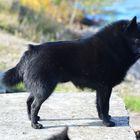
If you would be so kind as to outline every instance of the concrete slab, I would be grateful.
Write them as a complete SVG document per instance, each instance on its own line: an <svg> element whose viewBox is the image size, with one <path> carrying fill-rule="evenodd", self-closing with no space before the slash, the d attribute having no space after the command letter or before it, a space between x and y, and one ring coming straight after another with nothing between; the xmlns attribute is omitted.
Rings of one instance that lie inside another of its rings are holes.
<svg viewBox="0 0 140 140"><path fill-rule="evenodd" d="M118 96L112 94L111 101L111 108L110 113L117 124L117 126L111 128L103 126L101 121L98 119L97 114L95 100L95 93L54 93L43 105L41 109L39 114L41 117L40 123L44 124L44 129L38 130L31 128L30 123L27 117L26 110L26 100L28 96L28 93L16 93L14 94L1 94L0 97L0 140L43 140L48 138L53 135L62 131L66 125L69 127L68 136L73 140L131 140L136 140L135 135L133 131L129 125L129 119L128 114L122 101Z"/></svg>

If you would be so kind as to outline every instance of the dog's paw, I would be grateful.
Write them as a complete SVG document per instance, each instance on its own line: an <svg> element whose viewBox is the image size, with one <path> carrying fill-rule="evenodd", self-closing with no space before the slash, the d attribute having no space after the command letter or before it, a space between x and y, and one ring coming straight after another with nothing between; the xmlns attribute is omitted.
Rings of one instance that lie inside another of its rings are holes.
<svg viewBox="0 0 140 140"><path fill-rule="evenodd" d="M107 121L103 120L103 124L108 127L114 127L115 125L115 123L109 120L110 121Z"/></svg>
<svg viewBox="0 0 140 140"><path fill-rule="evenodd" d="M39 123L34 124L33 122L31 125L34 129L42 129L43 127L43 125Z"/></svg>
<svg viewBox="0 0 140 140"><path fill-rule="evenodd" d="M101 115L99 115L99 117L102 121L103 120L103 116ZM108 115L108 120L112 119L111 118L111 115Z"/></svg>

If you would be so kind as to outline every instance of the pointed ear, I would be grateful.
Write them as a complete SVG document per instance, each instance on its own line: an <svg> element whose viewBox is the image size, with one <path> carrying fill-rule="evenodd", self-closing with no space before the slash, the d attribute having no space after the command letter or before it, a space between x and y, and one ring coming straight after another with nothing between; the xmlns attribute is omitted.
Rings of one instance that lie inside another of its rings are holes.
<svg viewBox="0 0 140 140"><path fill-rule="evenodd" d="M132 20L128 22L128 24L125 29L125 32L131 32L136 29L137 25L137 17L135 15L135 18L134 16Z"/></svg>

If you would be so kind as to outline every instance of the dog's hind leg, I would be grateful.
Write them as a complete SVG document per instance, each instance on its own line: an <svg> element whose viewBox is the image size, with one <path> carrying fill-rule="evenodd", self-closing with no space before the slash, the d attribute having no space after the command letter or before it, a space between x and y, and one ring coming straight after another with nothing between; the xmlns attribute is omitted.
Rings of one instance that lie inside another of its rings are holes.
<svg viewBox="0 0 140 140"><path fill-rule="evenodd" d="M103 124L109 127L115 126L115 123L111 121L110 122L109 109L109 101L111 94L112 90L113 89L105 86L99 86L101 87L97 89L97 109L99 116L103 121Z"/></svg>
<svg viewBox="0 0 140 140"><path fill-rule="evenodd" d="M34 97L32 93L30 93L29 97L28 97L26 102L27 106L27 112L29 120L31 120L31 106L34 100Z"/></svg>
<svg viewBox="0 0 140 140"><path fill-rule="evenodd" d="M34 97L32 93L31 92L28 98L27 99L27 103L26 101L27 105L27 112L29 120L31 120L31 106L34 100ZM40 119L40 117L38 115L37 118L38 122Z"/></svg>
<svg viewBox="0 0 140 140"><path fill-rule="evenodd" d="M38 123L38 119L37 119L38 117L37 116L41 106L44 101L50 96L54 89L56 85L57 84L54 84L50 86L50 83L49 85L45 85L45 87L41 86L42 87L36 87L37 89L36 91L38 92L34 93L34 99L32 104L31 105L31 126L36 129L40 129L44 126L42 124ZM39 84L42 85L44 84Z"/></svg>

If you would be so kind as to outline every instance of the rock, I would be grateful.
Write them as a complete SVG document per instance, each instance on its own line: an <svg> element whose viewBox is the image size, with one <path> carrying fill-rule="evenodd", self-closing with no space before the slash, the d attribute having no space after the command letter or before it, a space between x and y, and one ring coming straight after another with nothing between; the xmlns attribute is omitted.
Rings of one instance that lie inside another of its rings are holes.
<svg viewBox="0 0 140 140"><path fill-rule="evenodd" d="M140 60L138 61L132 66L128 72L128 75L130 75L134 77L134 79L136 79L140 80Z"/></svg>
<svg viewBox="0 0 140 140"><path fill-rule="evenodd" d="M116 122L117 127L107 127L103 126L102 121L98 119L97 114L95 100L95 93L55 93L43 104L39 113L41 119L40 123L44 124L44 129L38 130L33 129L30 125L30 121L28 119L26 111L26 100L29 94L25 93L17 93L13 94L0 94L0 101L1 104L0 109L0 139L5 140L41 140L50 138L53 135L60 133L64 130L65 126L69 127L68 135L71 140L126 140L136 140L135 135L132 129L129 125L129 118L128 113L125 108L125 106L121 98L120 98L115 94L112 95L111 100L110 114L112 115L112 119Z"/></svg>
<svg viewBox="0 0 140 140"><path fill-rule="evenodd" d="M139 131L140 133L140 113L132 113L131 111L130 116L130 125L136 133L137 132Z"/></svg>

